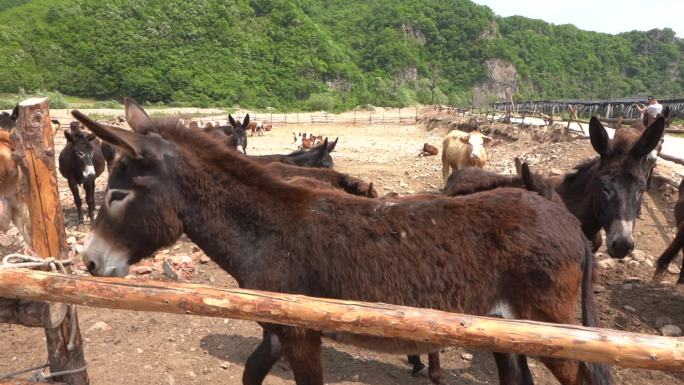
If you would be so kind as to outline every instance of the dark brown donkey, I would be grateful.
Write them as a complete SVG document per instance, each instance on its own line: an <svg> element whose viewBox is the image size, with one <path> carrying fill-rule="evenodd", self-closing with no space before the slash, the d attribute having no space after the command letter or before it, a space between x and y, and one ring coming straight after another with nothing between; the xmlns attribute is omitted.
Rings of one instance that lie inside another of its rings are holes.
<svg viewBox="0 0 684 385"><path fill-rule="evenodd" d="M127 120L134 132L103 126L74 110L73 115L122 154L113 165L105 201L97 217L83 255L86 266L93 275L122 276L128 273L128 266L152 255L159 248L171 245L185 232L208 256L235 278L240 287L313 296L397 304L473 314L573 324L581 284L583 325L597 326L598 322L591 285L591 254L576 218L558 204L521 189L500 189L461 197L415 196L407 199L375 200L326 189L315 189L288 184L261 165L211 139L208 135L185 127L175 121L152 121L134 101L125 99ZM273 324L262 324L266 331L276 334L298 385L323 385L320 331ZM608 367L558 359L541 358L563 385L612 383ZM338 339L367 348L405 354L437 351L438 345L342 333L330 333ZM533 384L524 356L495 353L501 384ZM268 337L247 360L242 384L259 384L275 362Z"/></svg>
<svg viewBox="0 0 684 385"><path fill-rule="evenodd" d="M267 163L276 162L305 167L327 168L331 169L334 168L334 163L330 154L336 146L339 138L336 138L334 142L329 143L327 137L324 142L307 150L299 150L286 155L277 154L256 156L250 157L254 160L261 163Z"/></svg>
<svg viewBox="0 0 684 385"><path fill-rule="evenodd" d="M532 172L526 162L521 162L519 158L515 158L517 175L502 175L476 167L467 167L454 170L448 179L443 194L449 196L467 195L498 188L511 187L524 189L538 193L539 195L557 203L563 205L563 201L555 191L548 178ZM442 377L439 352L433 352L428 354L429 367L428 372L429 378L435 383L439 383ZM415 374L423 370L425 366L418 355L410 355L407 360L413 367L411 373Z"/></svg>
<svg viewBox="0 0 684 385"><path fill-rule="evenodd" d="M547 182L553 186L569 210L580 220L584 233L593 243L593 252L601 246L600 229L606 230L607 250L611 257L623 258L633 250L632 231L641 206L642 196L653 165L648 156L659 144L664 131L664 118L660 117L643 132L631 129L625 129L611 141L604 127L597 118L592 117L590 124L590 137L592 146L600 156L584 162L577 166L574 171L560 178L546 178ZM487 186L492 181L485 177L481 184L466 174L453 173L445 188L445 193L453 196L475 191L482 191L498 187L497 183Z"/></svg>
<svg viewBox="0 0 684 385"><path fill-rule="evenodd" d="M678 229L676 236L668 247L657 260L657 268L653 280L655 281L659 281L663 279L668 266L677 255L684 247L684 179L680 182L679 189L679 197L674 209L674 214ZM677 284L684 284L684 258L683 260Z"/></svg>

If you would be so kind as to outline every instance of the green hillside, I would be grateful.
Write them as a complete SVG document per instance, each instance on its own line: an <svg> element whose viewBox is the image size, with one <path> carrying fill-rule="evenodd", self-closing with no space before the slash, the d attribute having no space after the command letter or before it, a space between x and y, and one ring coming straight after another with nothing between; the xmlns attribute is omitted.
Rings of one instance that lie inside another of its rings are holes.
<svg viewBox="0 0 684 385"><path fill-rule="evenodd" d="M129 94L142 101L186 104L289 109L344 109L360 104L399 106L414 103L470 104L473 87L487 80L486 59L499 58L514 63L518 73L518 98L599 98L651 93L666 97L684 95L684 43L669 29L611 35L582 31L570 25L557 26L520 17L497 18L490 9L465 0L251 0L192 0L0 0L0 92L13 93L23 90L49 89L76 96L115 100Z"/></svg>

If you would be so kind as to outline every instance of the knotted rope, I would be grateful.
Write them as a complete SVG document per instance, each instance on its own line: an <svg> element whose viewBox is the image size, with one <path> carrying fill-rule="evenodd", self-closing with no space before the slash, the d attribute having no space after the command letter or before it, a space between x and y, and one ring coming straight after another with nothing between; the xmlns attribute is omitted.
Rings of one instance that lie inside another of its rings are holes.
<svg viewBox="0 0 684 385"><path fill-rule="evenodd" d="M33 255L28 255L16 253L5 255L0 266L0 270L4 269L31 268L48 268L53 272L59 272L63 274L68 274L66 267L73 264L72 259L57 259L53 257L43 258ZM8 373L0 374L0 379L8 378L37 370L39 370L30 377L30 380L40 382L44 381L53 377L78 373L87 370L88 366L87 363L83 368L53 372L46 374L41 371L50 365L45 364L26 369ZM76 329L77 329L76 306L72 304L68 306L70 314L70 334L68 343L66 347L68 351L73 351L75 347Z"/></svg>

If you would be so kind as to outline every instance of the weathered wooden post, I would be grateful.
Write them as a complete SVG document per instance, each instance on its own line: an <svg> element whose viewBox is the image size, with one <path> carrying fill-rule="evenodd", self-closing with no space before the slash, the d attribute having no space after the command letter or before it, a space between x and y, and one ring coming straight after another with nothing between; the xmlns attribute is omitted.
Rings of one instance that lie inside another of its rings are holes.
<svg viewBox="0 0 684 385"><path fill-rule="evenodd" d="M37 255L44 258L64 259L68 257L64 223L58 189L55 163L54 134L51 123L47 98L30 98L20 103L17 124L12 137L15 147L15 153L24 161L19 162L27 188L27 201L31 225L31 237L30 246ZM75 312L68 312L61 324L56 327L46 327L45 331L50 369L52 373L70 370L78 370L86 367L82 341ZM89 385L87 371L83 370L72 374L57 376L53 380L73 385Z"/></svg>

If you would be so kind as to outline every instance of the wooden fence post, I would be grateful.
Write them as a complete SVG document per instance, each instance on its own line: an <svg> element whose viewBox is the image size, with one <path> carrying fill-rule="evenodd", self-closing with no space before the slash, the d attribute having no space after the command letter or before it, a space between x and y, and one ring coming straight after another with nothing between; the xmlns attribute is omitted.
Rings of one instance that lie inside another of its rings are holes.
<svg viewBox="0 0 684 385"><path fill-rule="evenodd" d="M15 151L24 162L19 162L27 183L30 187L26 198L30 216L32 238L30 245L37 255L44 258L51 257L64 260L67 256L66 236L57 182L55 161L54 134L51 123L47 98L31 98L19 103L19 112L16 128L13 133L13 140L15 144ZM59 327L45 329L49 363L51 372L82 369L86 366L83 349L83 343L78 326L76 313L68 313ZM84 370L73 374L58 376L53 380L73 385L89 385L88 372ZM73 338L73 349L67 349L71 338Z"/></svg>

